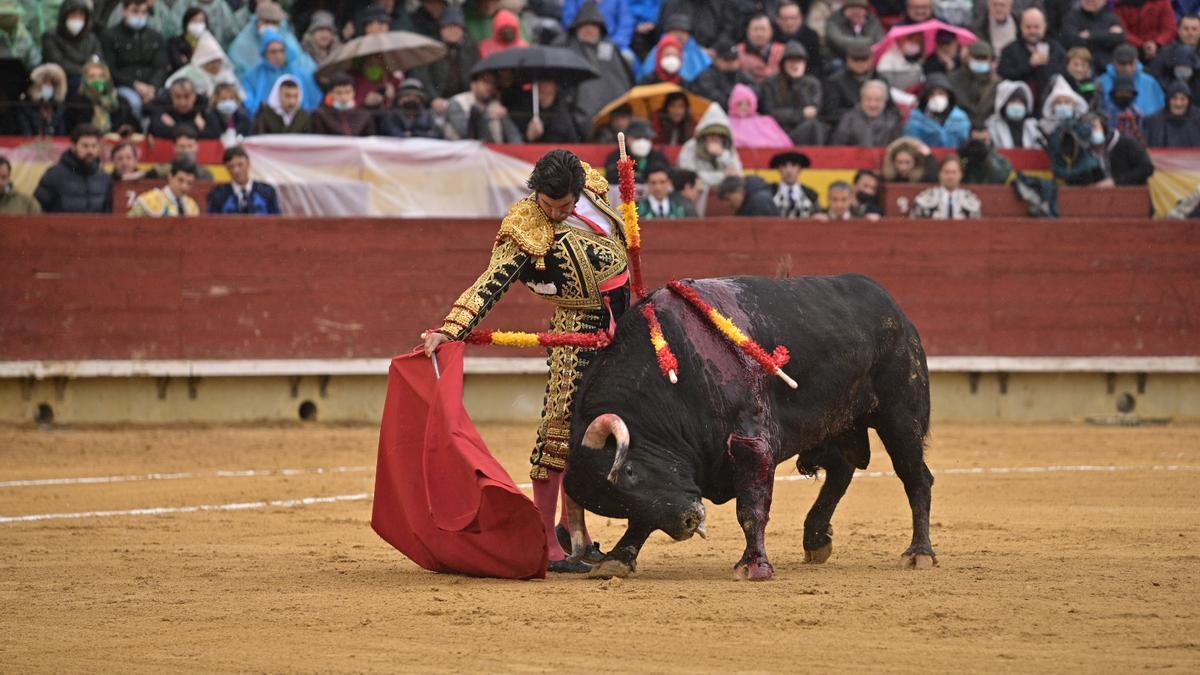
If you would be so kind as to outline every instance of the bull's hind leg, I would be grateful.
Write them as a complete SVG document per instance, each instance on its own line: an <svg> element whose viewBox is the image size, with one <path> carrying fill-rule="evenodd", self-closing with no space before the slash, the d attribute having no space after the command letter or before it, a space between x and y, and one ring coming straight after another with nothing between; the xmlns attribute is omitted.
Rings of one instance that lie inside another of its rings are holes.
<svg viewBox="0 0 1200 675"><path fill-rule="evenodd" d="M913 529L912 543L901 556L903 566L919 569L930 568L938 563L930 540L929 523L933 477L924 460L923 425L911 418L907 421L885 420L877 429L891 459L896 473L903 483L912 514Z"/></svg>
<svg viewBox="0 0 1200 675"><path fill-rule="evenodd" d="M732 435L729 439L728 451L731 462L738 520L745 534L746 548L742 557L735 567L735 579L766 580L773 576L773 568L769 562L765 550L765 528L769 519L775 468L774 453L765 439Z"/></svg>

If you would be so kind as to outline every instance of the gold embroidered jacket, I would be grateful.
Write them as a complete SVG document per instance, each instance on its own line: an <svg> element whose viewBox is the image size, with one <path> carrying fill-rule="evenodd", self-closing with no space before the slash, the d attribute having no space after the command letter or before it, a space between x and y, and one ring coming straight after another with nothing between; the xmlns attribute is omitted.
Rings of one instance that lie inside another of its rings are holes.
<svg viewBox="0 0 1200 675"><path fill-rule="evenodd" d="M576 309L594 309L602 306L601 285L626 271L627 261L625 236L620 217L607 203L608 183L602 174L586 165L587 179L583 195L611 220L613 234L612 238L563 223L553 224L536 204L532 195L515 203L502 222L488 267L457 300L439 330L454 339L460 339L469 334L514 282L521 281L535 294L561 308Z"/></svg>

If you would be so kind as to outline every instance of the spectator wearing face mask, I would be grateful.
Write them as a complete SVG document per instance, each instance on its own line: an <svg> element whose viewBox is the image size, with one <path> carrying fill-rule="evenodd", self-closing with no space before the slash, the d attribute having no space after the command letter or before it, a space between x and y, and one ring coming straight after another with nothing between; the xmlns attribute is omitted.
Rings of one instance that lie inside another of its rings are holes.
<svg viewBox="0 0 1200 675"><path fill-rule="evenodd" d="M276 80L265 103L261 105L254 119L254 134L312 133L312 121L310 113L302 108L302 86L299 80L291 75L283 75Z"/></svg>
<svg viewBox="0 0 1200 675"><path fill-rule="evenodd" d="M189 62L171 75L167 80L165 86L169 89L176 81L186 78L192 82L198 95L206 98L211 97L218 84L231 84L244 96L242 87L231 63L213 35L203 33L197 42Z"/></svg>
<svg viewBox="0 0 1200 675"><path fill-rule="evenodd" d="M58 162L47 170L40 180L34 195L44 213L112 213L112 178L100 167L100 132L93 126L83 123L71 131L71 146L63 154Z"/></svg>
<svg viewBox="0 0 1200 675"><path fill-rule="evenodd" d="M1110 187L1114 185L1145 185L1155 170L1144 145L1114 129L1110 132L1099 115L1089 113L1080 120L1091 131L1087 140L1091 155L1097 159L1095 168L1089 173L1067 182L1074 185L1090 185L1094 187Z"/></svg>
<svg viewBox="0 0 1200 675"><path fill-rule="evenodd" d="M29 196L16 191L11 181L12 171L12 165L6 157L0 155L0 216L31 215L42 212L38 202Z"/></svg>
<svg viewBox="0 0 1200 675"><path fill-rule="evenodd" d="M146 0L123 0L120 24L109 28L102 37L104 60L111 70L118 93L128 101L135 115L142 116L143 109L149 106L168 75L169 67L163 35L148 26L149 7Z"/></svg>
<svg viewBox="0 0 1200 675"><path fill-rule="evenodd" d="M1051 88L1044 98L1039 129L1043 136L1048 138L1064 125L1078 120L1089 111L1088 103L1073 89L1064 77L1060 76L1054 80Z"/></svg>
<svg viewBox="0 0 1200 675"><path fill-rule="evenodd" d="M1194 101L1200 96L1200 52L1195 47L1181 47L1164 49L1165 56L1161 63L1164 69L1163 73L1160 77L1160 81L1167 87L1176 82L1184 84L1191 92Z"/></svg>
<svg viewBox="0 0 1200 675"><path fill-rule="evenodd" d="M297 75L311 78L317 69L316 61L304 51L288 23L286 14L279 5L271 0L259 0L255 6L255 14L229 46L227 52L239 76L243 78L263 60L265 51L264 40L270 33L273 39L283 40L288 63Z"/></svg>
<svg viewBox="0 0 1200 675"><path fill-rule="evenodd" d="M1145 140L1142 133L1142 123L1146 116L1136 103L1137 93L1133 78L1127 75L1117 75L1113 81L1112 88L1105 102L1104 114L1107 127L1118 130L1123 134L1133 138L1144 144Z"/></svg>
<svg viewBox="0 0 1200 675"><path fill-rule="evenodd" d="M204 181L212 181L214 177L210 169L198 163L199 143L199 135L196 129L189 124L181 122L177 127L175 131L173 161L178 160L196 165L194 173L196 179ZM146 178L166 179L170 177L171 163L163 163L154 167L146 174Z"/></svg>
<svg viewBox="0 0 1200 675"><path fill-rule="evenodd" d="M998 148L1008 149L1015 148L1039 149L1042 136L1033 113L1032 93L1024 82L1001 81L997 88L992 115L987 118L986 125L991 142Z"/></svg>
<svg viewBox="0 0 1200 675"><path fill-rule="evenodd" d="M679 168L688 169L696 172L705 184L716 187L726 176L740 176L743 172L742 162L734 148L734 140L727 115L719 104L712 103L698 121L696 135L684 144L680 150L677 164Z"/></svg>
<svg viewBox="0 0 1200 675"><path fill-rule="evenodd" d="M645 119L635 118L630 123L625 133L627 142L628 154L634 160L635 182L640 185L646 183L647 171L651 166L662 165L670 166L669 160L663 153L653 148L654 131L649 123ZM608 156L605 163L606 176L610 182L615 185L619 181L618 162L620 155L619 149L614 149Z"/></svg>
<svg viewBox="0 0 1200 675"><path fill-rule="evenodd" d="M685 196L674 191L668 163L651 163L646 170L646 196L637 202L637 210L640 218L645 220L691 218L698 217L693 202Z"/></svg>
<svg viewBox="0 0 1200 675"><path fill-rule="evenodd" d="M68 86L75 87L81 79L84 65L95 58L102 58L103 48L100 40L93 29L91 4L85 0L67 0L60 8L56 29L45 33L42 37L42 57L44 62L59 64L68 75Z"/></svg>
<svg viewBox="0 0 1200 675"><path fill-rule="evenodd" d="M222 140L224 145L231 146L239 144L242 138L253 134L253 122L247 110L242 105L238 86L228 83L222 83L217 86L211 100L209 114L212 122L220 132L219 136Z"/></svg>
<svg viewBox="0 0 1200 675"><path fill-rule="evenodd" d="M141 123L134 115L128 101L118 95L107 66L100 62L91 62L84 67L80 84L68 94L65 104L65 122L68 129L73 129L81 124L91 124L97 127L101 134L141 131Z"/></svg>
<svg viewBox="0 0 1200 675"><path fill-rule="evenodd" d="M167 46L169 66L171 71L176 71L191 62L193 54L201 37L207 33L207 20L205 10L199 7L194 6L188 8L181 18L183 32L167 40Z"/></svg>
<svg viewBox="0 0 1200 675"><path fill-rule="evenodd" d="M969 46L967 59L955 70L947 75L958 104L972 121L982 121L992 114L995 103L997 87L1000 80L993 70L995 64L991 47L987 42L977 41Z"/></svg>
<svg viewBox="0 0 1200 675"><path fill-rule="evenodd" d="M145 27L155 31L163 38L164 42L178 33L178 18L172 14L170 3L159 0L145 0L146 8L146 22ZM113 28L121 25L124 21L124 16L119 12L113 12L108 15L107 28L101 32L106 33ZM111 4L120 4L120 0Z"/></svg>
<svg viewBox="0 0 1200 675"><path fill-rule="evenodd" d="M880 176L870 169L864 169L856 172L853 183L854 190L852 211L856 217L864 217L869 220L878 221L884 214L882 203L882 188Z"/></svg>
<svg viewBox="0 0 1200 675"><path fill-rule="evenodd" d="M837 146L879 147L887 145L901 136L903 121L898 110L889 103L889 89L882 80L869 80L863 84L859 102L854 108L842 116L829 144Z"/></svg>
<svg viewBox="0 0 1200 675"><path fill-rule="evenodd" d="M912 110L904 129L904 135L916 138L932 147L956 148L966 141L971 124L967 114L955 104L955 98L947 78L941 72L929 75L919 99L919 107Z"/></svg>
<svg viewBox="0 0 1200 675"><path fill-rule="evenodd" d="M1115 9L1116 15L1124 29L1125 36L1129 44L1139 49L1143 59L1147 61L1153 60L1161 49L1172 41L1176 32L1177 24L1175 11L1170 0L1118 0ZM1081 2L1094 2L1097 0L1081 0Z"/></svg>
<svg viewBox="0 0 1200 675"><path fill-rule="evenodd" d="M42 62L41 48L39 42L24 25L25 10L18 0L0 0L0 54L20 60L30 71Z"/></svg>
<svg viewBox="0 0 1200 675"><path fill-rule="evenodd" d="M397 92L395 108L382 113L378 119L378 130L380 135L402 138L442 138L442 134L428 106L428 100L423 83L415 78L407 78L401 85Z"/></svg>
<svg viewBox="0 0 1200 675"><path fill-rule="evenodd" d="M962 160L957 156L951 155L943 159L938 169L938 185L922 191L915 197L913 207L910 212L910 217L916 219L948 219L955 220L981 218L981 202L975 194L961 187L963 174Z"/></svg>
<svg viewBox="0 0 1200 675"><path fill-rule="evenodd" d="M181 20L194 8L203 9L204 29L217 39L219 45L229 45L237 36L245 21L244 17L239 18L238 14L230 7L231 3L214 0L175 0L171 14L177 18L171 23L182 31L179 35L194 35L198 32L197 20L185 21Z"/></svg>
<svg viewBox="0 0 1200 675"><path fill-rule="evenodd" d="M296 50L288 46L287 39L272 31L268 31L263 36L262 45L264 58L244 75L242 81L243 88L246 93L245 106L252 114L256 113L279 79L287 74L301 84L302 107L308 110L314 110L322 101L320 90L310 72L296 61Z"/></svg>
<svg viewBox="0 0 1200 675"><path fill-rule="evenodd" d="M668 7L663 8L663 36L672 36L681 46L682 61L678 73L684 82L692 82L712 64L712 59L703 45L691 32L693 23L689 15L681 13L671 13ZM638 81L646 81L660 64L657 57L658 47L654 46L645 56L637 76Z"/></svg>
<svg viewBox="0 0 1200 675"><path fill-rule="evenodd" d="M1129 44L1123 44L1113 52L1113 62L1109 64L1098 80L1103 92L1106 106L1114 105L1113 92L1116 78L1123 75L1131 79L1136 93L1134 101L1137 110L1143 115L1153 115L1165 106L1165 97L1161 86L1154 78L1144 71L1142 64L1138 60L1138 50Z"/></svg>
<svg viewBox="0 0 1200 675"><path fill-rule="evenodd" d="M966 184L1006 184L1012 172L1012 166L1009 160L999 154L993 144L989 131L985 125L979 123L972 126L969 138L965 144L959 147L957 152L962 162L962 182Z"/></svg>
<svg viewBox="0 0 1200 675"><path fill-rule="evenodd" d="M1200 148L1200 113L1193 104L1193 94L1186 84L1178 80L1169 84L1167 88L1168 101L1165 109L1145 120L1145 144L1150 147L1181 148Z"/></svg>
<svg viewBox="0 0 1200 675"><path fill-rule="evenodd" d="M780 72L764 80L761 86L762 95L759 104L762 113L775 119L796 145L823 145L825 138L825 127L819 117L819 112L823 104L821 82L807 73L809 52L802 44L792 41L785 46Z"/></svg>
<svg viewBox="0 0 1200 675"><path fill-rule="evenodd" d="M1179 17L1175 39L1163 47L1147 68L1148 73L1163 81L1178 79L1173 72L1174 68L1185 65L1193 68L1194 71L1200 70L1200 66L1192 64L1200 52L1200 15L1186 13ZM1200 90L1193 86L1193 94L1200 94ZM1183 80L1188 81L1192 80L1191 73Z"/></svg>
<svg viewBox="0 0 1200 675"><path fill-rule="evenodd" d="M30 75L31 84L27 94L27 102L18 115L18 131L20 135L31 136L65 136L68 132L64 110L64 104L67 88L66 75L61 67L51 62L36 67Z"/></svg>
<svg viewBox="0 0 1200 675"><path fill-rule="evenodd" d="M895 89L910 90L920 84L924 78L924 36L920 33L899 38L883 52L876 65L877 73Z"/></svg>
<svg viewBox="0 0 1200 675"><path fill-rule="evenodd" d="M328 94L328 102L321 105L313 115L313 133L319 134L356 137L374 136L376 131L373 115L368 111L356 107L354 82L348 75L338 74L331 79Z"/></svg>
<svg viewBox="0 0 1200 675"><path fill-rule="evenodd" d="M528 43L521 37L519 20L515 14L507 10L500 10L494 15L492 25L492 36L479 44L480 58L485 59L492 55L513 47L528 47Z"/></svg>
<svg viewBox="0 0 1200 675"><path fill-rule="evenodd" d="M645 85L663 82L675 84L683 84L684 80L681 74L681 70L683 63L681 43L672 35L668 34L661 38L654 52L656 63L654 69L644 80Z"/></svg>
<svg viewBox="0 0 1200 675"><path fill-rule="evenodd" d="M711 66L699 74L688 87L696 94L717 102L727 102L735 85L742 84L754 87L753 79L739 67L740 56L737 46L730 41L723 39L714 46L714 60Z"/></svg>
<svg viewBox="0 0 1200 675"><path fill-rule="evenodd" d="M1126 42L1127 35L1119 19L1108 6L1107 0L1079 0L1079 5L1066 13L1060 35L1064 48L1082 47L1087 48L1092 55L1095 62L1101 67L1106 66L1111 60L1113 52L1117 47Z"/></svg>

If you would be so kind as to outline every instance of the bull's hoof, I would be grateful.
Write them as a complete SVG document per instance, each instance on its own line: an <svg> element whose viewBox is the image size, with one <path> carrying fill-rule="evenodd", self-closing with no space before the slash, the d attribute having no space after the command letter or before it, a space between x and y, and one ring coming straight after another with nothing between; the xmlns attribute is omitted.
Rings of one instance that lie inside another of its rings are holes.
<svg viewBox="0 0 1200 675"><path fill-rule="evenodd" d="M832 542L825 545L814 550L805 550L804 562L811 564L823 564L828 560L832 552Z"/></svg>
<svg viewBox="0 0 1200 675"><path fill-rule="evenodd" d="M935 555L905 553L900 558L902 568L919 570L930 569L938 565L937 560Z"/></svg>
<svg viewBox="0 0 1200 675"><path fill-rule="evenodd" d="M613 559L605 559L593 566L589 574L590 578L602 579L619 578L625 578L635 571L636 564L631 565L619 560Z"/></svg>
<svg viewBox="0 0 1200 675"><path fill-rule="evenodd" d="M769 562L761 561L762 562L740 563L734 567L734 580L765 581L773 578L773 567Z"/></svg>

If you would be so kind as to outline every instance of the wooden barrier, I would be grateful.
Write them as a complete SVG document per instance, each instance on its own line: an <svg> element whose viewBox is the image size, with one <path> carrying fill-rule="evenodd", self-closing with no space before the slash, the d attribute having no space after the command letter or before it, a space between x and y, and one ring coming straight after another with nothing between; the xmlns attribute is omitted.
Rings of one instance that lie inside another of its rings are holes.
<svg viewBox="0 0 1200 675"><path fill-rule="evenodd" d="M1058 193L1058 206L1062 217L1139 219L1150 216L1152 212L1149 189L1144 186L1126 186L1109 188L1065 187L1060 186ZM982 212L985 217L1028 217L1028 208L1010 185L965 185L964 187L977 195L982 203ZM906 183L886 183L884 206L886 216L907 216L918 194L933 185Z"/></svg>
<svg viewBox="0 0 1200 675"><path fill-rule="evenodd" d="M498 224L493 220L431 220L202 217L169 220L59 215L0 219L0 360L311 358L387 357L415 346L420 330L437 325L452 301L484 267ZM1185 356L1200 353L1200 225L1187 221L990 219L951 222L898 220L838 222L728 219L645 222L644 265L652 288L676 277L866 273L887 286L918 327L932 356ZM523 289L513 289L485 323L490 328L534 330L546 326L551 307ZM517 353L477 347L475 354L493 356Z"/></svg>

